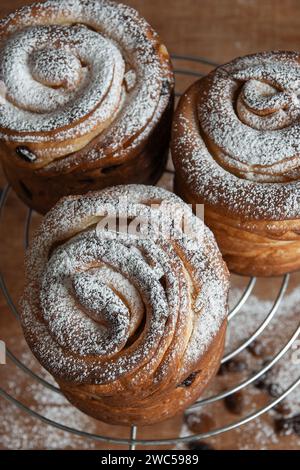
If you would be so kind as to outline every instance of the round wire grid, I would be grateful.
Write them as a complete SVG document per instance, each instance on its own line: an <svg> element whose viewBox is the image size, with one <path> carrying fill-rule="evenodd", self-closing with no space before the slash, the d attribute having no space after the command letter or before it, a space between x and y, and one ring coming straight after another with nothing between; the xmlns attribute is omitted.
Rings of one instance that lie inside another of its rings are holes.
<svg viewBox="0 0 300 470"><path fill-rule="evenodd" d="M279 396L263 407L240 419L223 426L201 434L192 434L187 436L163 439L137 439L137 426L132 426L128 431L128 438L117 438L109 436L90 433L79 429L73 428L52 420L36 412L0 388L0 396L31 416L54 428L85 438L108 443L128 446L130 450L135 450L137 445L147 446L174 445L203 439L221 434L239 427L257 418L270 410L289 395L300 383L300 377ZM223 399L243 389L255 382L275 365L292 347L294 342L300 334L300 323L290 338L267 364L244 380L225 391L199 400L186 411L194 410ZM188 80L192 81L206 74L209 69L217 64L207 59L198 57L173 55L173 59L179 66L175 68L176 81L181 83L183 90L176 89L176 97L180 96L182 91L186 88ZM290 274L283 276L280 287L273 305L262 322L251 335L223 357L221 362L224 364L245 350L264 330L270 323L276 314L289 284ZM16 357L13 352L7 349L7 357L14 365L31 378L53 392L60 394L59 388L53 385L35 373ZM240 298L227 317L229 322L239 313L251 294L257 280L253 276L249 281ZM2 273L0 273L0 288L13 315L19 321L19 313L7 287ZM28 209L24 230L24 250L28 245L32 215L32 211ZM0 220L7 201L10 190L8 185L2 193L0 201ZM199 66L205 69L199 72ZM168 174L174 170L167 169Z"/></svg>

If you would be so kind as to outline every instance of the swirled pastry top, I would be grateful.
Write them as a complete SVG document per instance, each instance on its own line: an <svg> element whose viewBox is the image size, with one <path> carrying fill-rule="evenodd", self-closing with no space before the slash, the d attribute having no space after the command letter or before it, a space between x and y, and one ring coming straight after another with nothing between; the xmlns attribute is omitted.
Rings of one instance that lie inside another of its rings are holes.
<svg viewBox="0 0 300 470"><path fill-rule="evenodd" d="M226 317L227 309L228 274L212 234L179 198L160 188L132 185L113 188L83 196L63 198L46 216L34 239L27 258L27 283L23 303L22 322L27 340L38 359L55 377L76 382L104 384L129 378L136 384L146 374L158 383L167 377L185 378L190 369L207 349ZM132 233L118 233L117 238L98 226L104 216L114 216L119 220L149 217L149 233L157 236L142 237ZM200 238L193 239L177 227L176 236L168 238L164 234L176 232L162 231L162 227L174 227L170 215L171 204L183 210L187 221L191 222Z"/></svg>
<svg viewBox="0 0 300 470"><path fill-rule="evenodd" d="M270 52L256 54L240 58L219 67L192 87L183 97L175 119L173 152L176 168L188 185L190 190L210 204L221 207L231 213L251 218L276 219L300 217L300 55L295 52Z"/></svg>
<svg viewBox="0 0 300 470"><path fill-rule="evenodd" d="M36 167L40 167L58 158L82 149L98 136L101 140L97 148L87 149L82 158L86 159L101 158L101 149L105 147L106 151L103 155L121 152L136 139L141 138L151 120L165 108L173 88L173 80L167 51L152 28L132 8L106 0L51 0L44 3L38 3L21 9L0 22L0 76L1 86L0 109L0 140L27 145L37 158L32 164Z"/></svg>

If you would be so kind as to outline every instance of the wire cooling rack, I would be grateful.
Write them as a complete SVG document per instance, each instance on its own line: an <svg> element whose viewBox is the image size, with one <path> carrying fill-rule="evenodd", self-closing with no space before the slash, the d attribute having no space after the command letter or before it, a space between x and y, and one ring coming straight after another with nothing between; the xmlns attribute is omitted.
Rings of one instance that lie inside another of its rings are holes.
<svg viewBox="0 0 300 470"><path fill-rule="evenodd" d="M84 438L116 445L125 445L131 450L135 450L137 445L148 446L173 445L200 440L221 434L239 427L257 418L270 410L287 397L300 383L300 377L279 396L262 407L240 419L223 426L204 433L165 439L141 439L137 438L138 429L135 425L128 429L128 438L119 438L91 433L56 422L36 412L0 388L0 396L31 416L52 427ZM254 383L274 366L292 347L300 333L300 323L290 338L274 357L270 358L268 363L262 368L231 388L222 392L197 401L187 411L194 410L224 399ZM190 82L206 74L209 69L217 64L207 59L198 57L174 55L172 57L178 67L175 68L176 82L176 97L180 96L182 92ZM242 352L257 339L274 318L283 299L290 280L290 274L283 276L280 287L275 300L266 317L251 336L244 340L239 345L224 356L221 363L224 364ZM18 368L33 380L38 382L51 391L60 394L59 389L35 373L16 357L13 352L7 349L7 358ZM257 280L254 276L249 281L240 298L227 317L229 322L239 313L250 296ZM8 289L2 273L0 273L0 288L13 315L19 320L19 314ZM32 212L29 208L24 229L24 248L28 247L30 229L32 217ZM3 210L7 204L10 189L8 185L2 193L0 203L0 223L1 223Z"/></svg>

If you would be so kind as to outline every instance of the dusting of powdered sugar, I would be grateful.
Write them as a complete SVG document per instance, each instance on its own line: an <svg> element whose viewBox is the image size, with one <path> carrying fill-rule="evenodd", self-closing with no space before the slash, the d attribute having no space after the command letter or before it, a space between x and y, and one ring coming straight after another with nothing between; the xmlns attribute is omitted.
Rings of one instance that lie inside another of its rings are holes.
<svg viewBox="0 0 300 470"><path fill-rule="evenodd" d="M0 57L0 76L8 90L6 99L1 101L1 139L27 144L38 157L35 165L40 167L54 159L84 148L95 136L102 136L96 150L85 149L81 157L86 161L103 156L103 148L110 148L113 153L126 147L127 140L143 132L147 124L156 114L161 115L169 100L173 81L167 58L162 59L157 36L146 22L132 8L106 0L65 0L59 1L52 0L29 7L25 7L1 21L1 33L2 47ZM161 94L162 87L169 84L169 92ZM65 166L70 166L72 158L65 162ZM76 143L76 138L82 139Z"/></svg>
<svg viewBox="0 0 300 470"><path fill-rule="evenodd" d="M41 26L36 28L27 29L8 39L1 51L0 61L1 65L0 78L7 86L6 103L2 105L0 124L1 128L17 133L37 133L54 131L72 125L76 136L76 124L86 116L90 115L100 105L104 107L109 103L108 110L111 115L119 103L125 66L119 50L107 39L83 26L74 27L58 26ZM98 111L96 123L100 126L101 121L107 120L107 113L102 114ZM49 44L60 43L61 50L49 49ZM29 68L32 61L33 71ZM19 106L18 111L15 104Z"/></svg>
<svg viewBox="0 0 300 470"><path fill-rule="evenodd" d="M27 286L23 301L22 322L27 340L34 353L41 362L56 378L75 382L101 384L113 382L135 370L131 383L140 384L144 379L144 372L153 377L153 387L159 387L159 382L171 374L177 386L193 363L197 363L217 333L226 316L228 275L211 232L205 228L204 237L196 250L180 239L121 237L114 239L107 232L94 228L108 208L122 210L118 214L122 216L124 197L127 201L126 208L128 217L145 215L153 212L151 220L161 220L162 226L171 225L169 211L163 210L163 203L175 203L184 208L188 217L196 224L200 233L204 225L179 198L160 188L131 185L113 188L83 196L65 198L46 216L30 248L27 261ZM177 371L174 366L180 357L183 369ZM126 345L131 338L135 338L132 344ZM141 324L144 328L135 336ZM170 338L174 338L170 347Z"/></svg>
<svg viewBox="0 0 300 470"><path fill-rule="evenodd" d="M300 68L298 55L294 53L270 53L268 54L259 54L238 59L217 69L209 78L209 84L204 95L199 97L198 112L200 124L204 132L221 151L234 161L238 161L259 173L261 166L265 173L276 174L281 169L288 170L298 164L294 157L299 155L300 149L299 128L300 106L299 94L300 90ZM250 112L252 116L251 123L243 122L238 115L247 107L246 119ZM261 83L272 83L272 94L262 86ZM235 108L237 99L239 104L237 113ZM268 128L262 123L270 121ZM274 118L279 112L279 122Z"/></svg>
<svg viewBox="0 0 300 470"><path fill-rule="evenodd" d="M173 157L180 184L189 188L194 198L246 218L279 220L299 217L300 197L299 168L299 103L300 69L297 53L265 53L239 59L219 68L197 84L185 94L178 109L174 127ZM238 92L240 112L251 114L253 122L243 123L235 107ZM281 117L283 112L288 122L282 127ZM261 86L263 81L268 81L268 90ZM267 121L272 129L264 130ZM201 136L199 132L199 121L202 129ZM268 107L274 111L268 114ZM265 124L261 126L261 119Z"/></svg>
<svg viewBox="0 0 300 470"><path fill-rule="evenodd" d="M297 148L298 142L297 121L290 126L281 130L270 131L270 138L267 145L264 131L255 130L258 136L250 145L245 134L252 135L254 131L239 121L232 107L232 102L228 98L221 104L216 100L220 93L225 93L230 84L231 88L237 86L236 81L231 78L226 66L215 73L222 76L225 89L221 91L219 81L215 85L216 90L214 96L208 99L201 80L184 95L178 109L174 125L174 136L172 153L178 177L178 181L185 191L190 190L193 200L207 203L214 207L244 218L275 220L299 218L300 196L300 183L296 181L281 183L261 181L264 177L263 172L266 171L266 181L272 179L265 165L261 167L262 174L254 181L256 173L251 165L252 159L248 154L253 151L254 159L262 155L268 145L268 158L273 159L270 168L282 157L288 147L291 151L297 166ZM281 131L289 135L289 146L283 148L275 135ZM224 164L229 161L232 168L243 170L245 174L239 177L221 165L222 158ZM211 131L209 144L199 133L199 119L206 132ZM245 130L244 134L232 133L232 126L228 124L230 120L234 120L237 127L242 126ZM289 55L275 54L275 60L281 60L286 57L287 65L294 62L293 54L289 60ZM235 149L236 163L228 154L226 147ZM242 68L249 66L254 59L242 59ZM227 67L236 71L240 60ZM282 177L288 169L283 162ZM273 60L273 54L266 54L267 60ZM206 79L214 80L214 73ZM216 145L220 145L221 151L216 150ZM221 107L225 113L218 114ZM277 165L276 172L280 174L280 170ZM241 151L241 159L237 154ZM197 112L197 102L200 106ZM294 168L293 172L299 171Z"/></svg>
<svg viewBox="0 0 300 470"><path fill-rule="evenodd" d="M0 448L13 450L46 449L52 450L57 449L94 449L96 444L92 441L80 438L73 434L55 429L36 419L22 412L17 412L14 406L3 401L2 405L0 440ZM89 429L90 432L97 432L96 423L82 413L77 410L60 394L46 388L37 382L27 383L24 379L24 375L18 371L11 369L11 378L6 381L6 390L17 399L23 401L28 398L31 402L31 407L34 411L43 415L50 420L78 429ZM24 352L19 359L30 368L36 370L36 362L29 352ZM44 371L37 371L43 378L51 382L51 377ZM20 343L20 338L16 338L10 342L14 348L16 342Z"/></svg>

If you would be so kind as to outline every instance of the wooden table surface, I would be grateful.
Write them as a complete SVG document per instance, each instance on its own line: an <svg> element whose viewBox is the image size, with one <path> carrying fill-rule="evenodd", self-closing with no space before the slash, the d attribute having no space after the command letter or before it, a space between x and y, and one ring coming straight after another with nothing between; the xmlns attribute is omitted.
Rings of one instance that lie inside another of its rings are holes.
<svg viewBox="0 0 300 470"><path fill-rule="evenodd" d="M126 3L136 8L152 25L159 32L172 53L198 55L208 57L217 62L223 62L240 55L264 50L285 49L299 50L300 28L300 2L296 0L160 0L127 0ZM4 15L16 8L29 2L20 0L0 0L0 16Z"/></svg>
<svg viewBox="0 0 300 470"><path fill-rule="evenodd" d="M247 53L275 49L298 50L300 42L300 1L294 0L127 0L128 4L136 8L152 25L160 34L171 53L202 56L219 63ZM5 366L0 366L0 380L7 390L37 411L51 418L88 431L128 437L128 428L115 428L97 423L74 410L60 397L31 382L28 377L20 373L10 362ZM57 432L0 399L0 448L66 448L79 449L90 448L97 449L115 447L71 436L67 433ZM22 234L26 216L26 210L13 194L11 194L1 227L1 240L6 240L1 245L1 264L4 268L4 274L14 299L18 298L23 286L23 257ZM0 301L1 312L0 321L0 339L5 339L16 355L36 371L43 374L26 347L17 322L10 316L4 297ZM215 441L216 448L239 448L239 441L241 448L283 448L299 448L299 441L293 437L275 438L270 430L268 436L261 437L261 442L245 444L239 433ZM180 432L181 424L181 416L158 427L142 429L139 436L146 437L174 436ZM29 2L20 0L0 0L0 17L16 8ZM255 427L250 427L244 434L255 433ZM3 188L4 178L0 174L0 183ZM273 290L269 285L269 294ZM39 219L34 216L34 223Z"/></svg>

